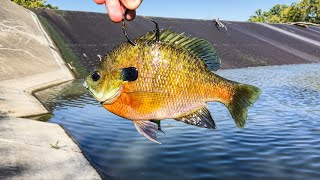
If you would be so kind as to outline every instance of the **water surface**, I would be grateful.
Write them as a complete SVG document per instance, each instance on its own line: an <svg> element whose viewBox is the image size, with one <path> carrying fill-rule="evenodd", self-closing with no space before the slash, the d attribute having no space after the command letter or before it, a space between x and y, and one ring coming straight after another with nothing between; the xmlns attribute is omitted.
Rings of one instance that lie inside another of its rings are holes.
<svg viewBox="0 0 320 180"><path fill-rule="evenodd" d="M165 134L158 132L158 139L162 144L155 144L144 137L137 132L132 122L112 114L106 110L83 89L81 81L76 81L37 93L37 95L54 114L49 122L61 124L77 141L90 160L107 179L210 179L235 178L239 179L258 178L316 179L320 177L320 64L311 64L307 65L295 65L227 70L219 71L220 75L229 79L244 83L252 84L261 88L263 92L260 98L254 106L249 109L249 116L245 129L238 129L226 108L220 103L207 103L218 128L214 130L200 128L172 120L162 121L162 128Z"/></svg>

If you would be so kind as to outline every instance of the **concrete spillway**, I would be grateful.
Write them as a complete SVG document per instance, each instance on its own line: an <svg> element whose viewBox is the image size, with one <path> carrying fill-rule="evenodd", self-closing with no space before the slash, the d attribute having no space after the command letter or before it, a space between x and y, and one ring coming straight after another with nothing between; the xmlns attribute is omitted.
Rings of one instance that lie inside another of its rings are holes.
<svg viewBox="0 0 320 180"><path fill-rule="evenodd" d="M222 68L238 68L254 66L276 65L320 62L320 32L311 28L305 28L292 25L278 24L264 24L244 22L221 21L227 26L228 30L222 29L218 30L213 20L199 20L151 17L159 23L160 28L171 28L180 32L185 32L185 34L205 39L211 42L217 51L222 60ZM116 24L111 22L106 14L101 13L97 13L66 11L55 11L46 9L37 11L38 14L46 18L48 21L63 38L80 60L81 64L91 71L99 62L97 55L103 55L119 44L127 40L122 33L121 24ZM135 38L144 34L154 29L154 24L146 17L139 16L133 21L127 23L127 29L130 35Z"/></svg>
<svg viewBox="0 0 320 180"><path fill-rule="evenodd" d="M23 117L48 113L48 110L31 94L36 90L75 79L72 74L61 57L56 47L34 13L8 0L1 0L0 3L0 179L101 179L99 175L86 159L77 145L59 125L55 124L36 121L15 117Z"/></svg>

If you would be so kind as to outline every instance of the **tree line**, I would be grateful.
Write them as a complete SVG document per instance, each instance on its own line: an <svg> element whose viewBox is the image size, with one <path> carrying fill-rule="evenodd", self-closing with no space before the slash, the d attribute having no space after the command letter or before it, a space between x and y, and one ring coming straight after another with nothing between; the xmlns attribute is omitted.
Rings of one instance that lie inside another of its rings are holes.
<svg viewBox="0 0 320 180"><path fill-rule="evenodd" d="M58 9L58 7L56 6L54 6L50 4L46 4L46 0L10 0L22 6L29 8L43 8Z"/></svg>
<svg viewBox="0 0 320 180"><path fill-rule="evenodd" d="M278 4L273 7L268 11L263 11L260 9L256 10L255 14L251 16L250 17L248 21L253 22L258 22L277 23L298 22L308 22L313 23L320 24L320 0L299 0L299 1L288 6L289 5Z"/></svg>

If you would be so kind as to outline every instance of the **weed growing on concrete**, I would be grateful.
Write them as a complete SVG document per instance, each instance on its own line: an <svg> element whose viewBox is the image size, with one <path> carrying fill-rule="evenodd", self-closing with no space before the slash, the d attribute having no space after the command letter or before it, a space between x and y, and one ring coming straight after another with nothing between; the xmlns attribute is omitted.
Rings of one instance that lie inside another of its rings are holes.
<svg viewBox="0 0 320 180"><path fill-rule="evenodd" d="M59 142L61 141L57 140L58 141L54 144L50 144L51 148L55 149L59 149L63 147L64 146L59 146Z"/></svg>

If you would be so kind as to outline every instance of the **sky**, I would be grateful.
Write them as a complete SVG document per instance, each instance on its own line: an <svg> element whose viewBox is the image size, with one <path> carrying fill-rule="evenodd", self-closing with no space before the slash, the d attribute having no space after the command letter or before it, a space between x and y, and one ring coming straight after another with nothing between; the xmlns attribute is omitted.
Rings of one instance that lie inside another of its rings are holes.
<svg viewBox="0 0 320 180"><path fill-rule="evenodd" d="M211 19L218 18L222 20L242 21L246 21L258 9L267 10L277 4L283 4L290 5L294 2L296 2L299 0L144 0L140 6L137 10L138 15L150 16L163 17L186 18L195 19ZM96 5L93 0L47 0L47 3L58 6L62 10L84 11L95 12L99 12L106 13L105 5Z"/></svg>

